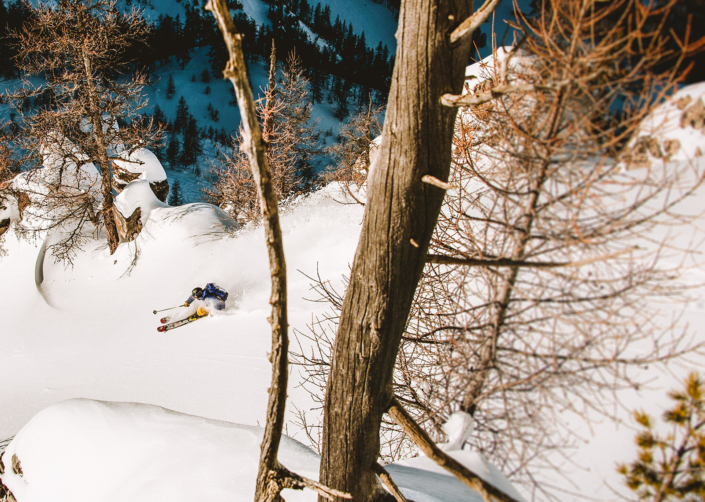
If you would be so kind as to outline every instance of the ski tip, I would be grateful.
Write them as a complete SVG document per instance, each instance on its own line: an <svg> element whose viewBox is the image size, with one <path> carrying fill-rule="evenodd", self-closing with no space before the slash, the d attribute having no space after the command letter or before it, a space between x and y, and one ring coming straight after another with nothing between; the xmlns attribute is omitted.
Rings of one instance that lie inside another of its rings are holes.
<svg viewBox="0 0 705 502"><path fill-rule="evenodd" d="M160 326L156 328L158 332L162 332L166 331L166 327L164 326Z"/></svg>

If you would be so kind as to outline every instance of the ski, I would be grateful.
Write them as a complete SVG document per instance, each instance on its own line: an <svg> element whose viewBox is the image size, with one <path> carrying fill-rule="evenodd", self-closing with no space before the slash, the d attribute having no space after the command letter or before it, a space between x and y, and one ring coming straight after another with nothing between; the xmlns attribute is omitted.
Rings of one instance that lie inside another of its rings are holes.
<svg viewBox="0 0 705 502"><path fill-rule="evenodd" d="M165 324L171 320L172 316L167 316L161 319L160 318L160 323L163 324Z"/></svg>
<svg viewBox="0 0 705 502"><path fill-rule="evenodd" d="M180 327L187 324L207 316L199 316L196 314L194 314L189 317L185 319L177 321L157 327L158 332L163 332Z"/></svg>

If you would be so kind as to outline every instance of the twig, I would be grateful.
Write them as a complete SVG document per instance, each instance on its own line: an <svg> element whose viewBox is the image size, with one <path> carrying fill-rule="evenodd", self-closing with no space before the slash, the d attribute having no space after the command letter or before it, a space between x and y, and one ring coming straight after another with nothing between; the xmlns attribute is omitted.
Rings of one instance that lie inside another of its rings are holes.
<svg viewBox="0 0 705 502"><path fill-rule="evenodd" d="M391 417L407 434L426 456L451 473L466 485L480 494L485 502L491 502L493 498L501 502L520 502L482 479L476 474L440 449L431 439L425 431L421 428L401 405L397 399L393 398L387 412Z"/></svg>
<svg viewBox="0 0 705 502"><path fill-rule="evenodd" d="M600 261L608 260L633 251L637 249L635 246L631 248L593 258L574 262L535 262L519 260L515 260L508 258L484 259L460 258L442 255L428 254L426 258L426 263L449 265L478 266L493 267L493 266L502 267L550 268L573 267L580 267Z"/></svg>
<svg viewBox="0 0 705 502"><path fill-rule="evenodd" d="M435 177L431 175L424 175L421 180L425 183L435 186L444 190L450 190L456 188L454 185L444 182Z"/></svg>
<svg viewBox="0 0 705 502"><path fill-rule="evenodd" d="M347 499L352 499L352 496L348 493L336 490L328 487L318 482L291 472L280 464L277 474L281 488L299 489L300 490L306 488L316 492L323 497L329 500L335 500L335 497Z"/></svg>

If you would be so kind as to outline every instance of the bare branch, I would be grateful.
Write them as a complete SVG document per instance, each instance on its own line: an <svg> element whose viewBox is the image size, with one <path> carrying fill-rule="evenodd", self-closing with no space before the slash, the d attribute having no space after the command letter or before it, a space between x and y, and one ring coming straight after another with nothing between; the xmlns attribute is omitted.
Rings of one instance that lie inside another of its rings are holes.
<svg viewBox="0 0 705 502"><path fill-rule="evenodd" d="M378 475L380 479L387 488L395 498L399 502L408 502L407 500L386 469L379 463L375 463L373 466L373 471Z"/></svg>
<svg viewBox="0 0 705 502"><path fill-rule="evenodd" d="M525 83L505 84L501 84L488 90L472 94L456 95L446 93L441 96L441 102L444 106L453 107L474 107L491 101L501 96L514 93L534 93L538 91L557 91L565 87L571 83L570 79L548 85L540 85Z"/></svg>
<svg viewBox="0 0 705 502"><path fill-rule="evenodd" d="M601 255L593 258L572 262L537 262L509 259L511 258L485 259L460 258L448 256L432 254L427 255L427 263L450 265L476 266L483 267L512 267L545 268L580 267L601 261L605 261L631 252L639 248L638 246L612 253Z"/></svg>
<svg viewBox="0 0 705 502"><path fill-rule="evenodd" d="M501 0L486 0L482 7L461 23L450 35L450 42L452 46L464 38L471 35L479 26L483 24L494 11Z"/></svg>
<svg viewBox="0 0 705 502"><path fill-rule="evenodd" d="M280 465L278 471L279 482L282 488L299 489L307 488L317 493L328 500L335 500L336 497L350 500L353 497L348 493L336 490L328 487L314 480L293 473L284 467Z"/></svg>
<svg viewBox="0 0 705 502"><path fill-rule="evenodd" d="M424 175L422 178L422 182L435 186L444 190L450 190L456 188L451 184L444 182L433 176L429 175Z"/></svg>

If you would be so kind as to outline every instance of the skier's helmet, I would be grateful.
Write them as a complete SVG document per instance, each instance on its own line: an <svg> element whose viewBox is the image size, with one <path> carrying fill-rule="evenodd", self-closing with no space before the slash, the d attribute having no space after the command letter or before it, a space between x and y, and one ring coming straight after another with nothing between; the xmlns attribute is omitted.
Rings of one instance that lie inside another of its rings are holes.
<svg viewBox="0 0 705 502"><path fill-rule="evenodd" d="M192 294L194 298L200 299L203 293L203 289L199 287L197 287L192 290Z"/></svg>

